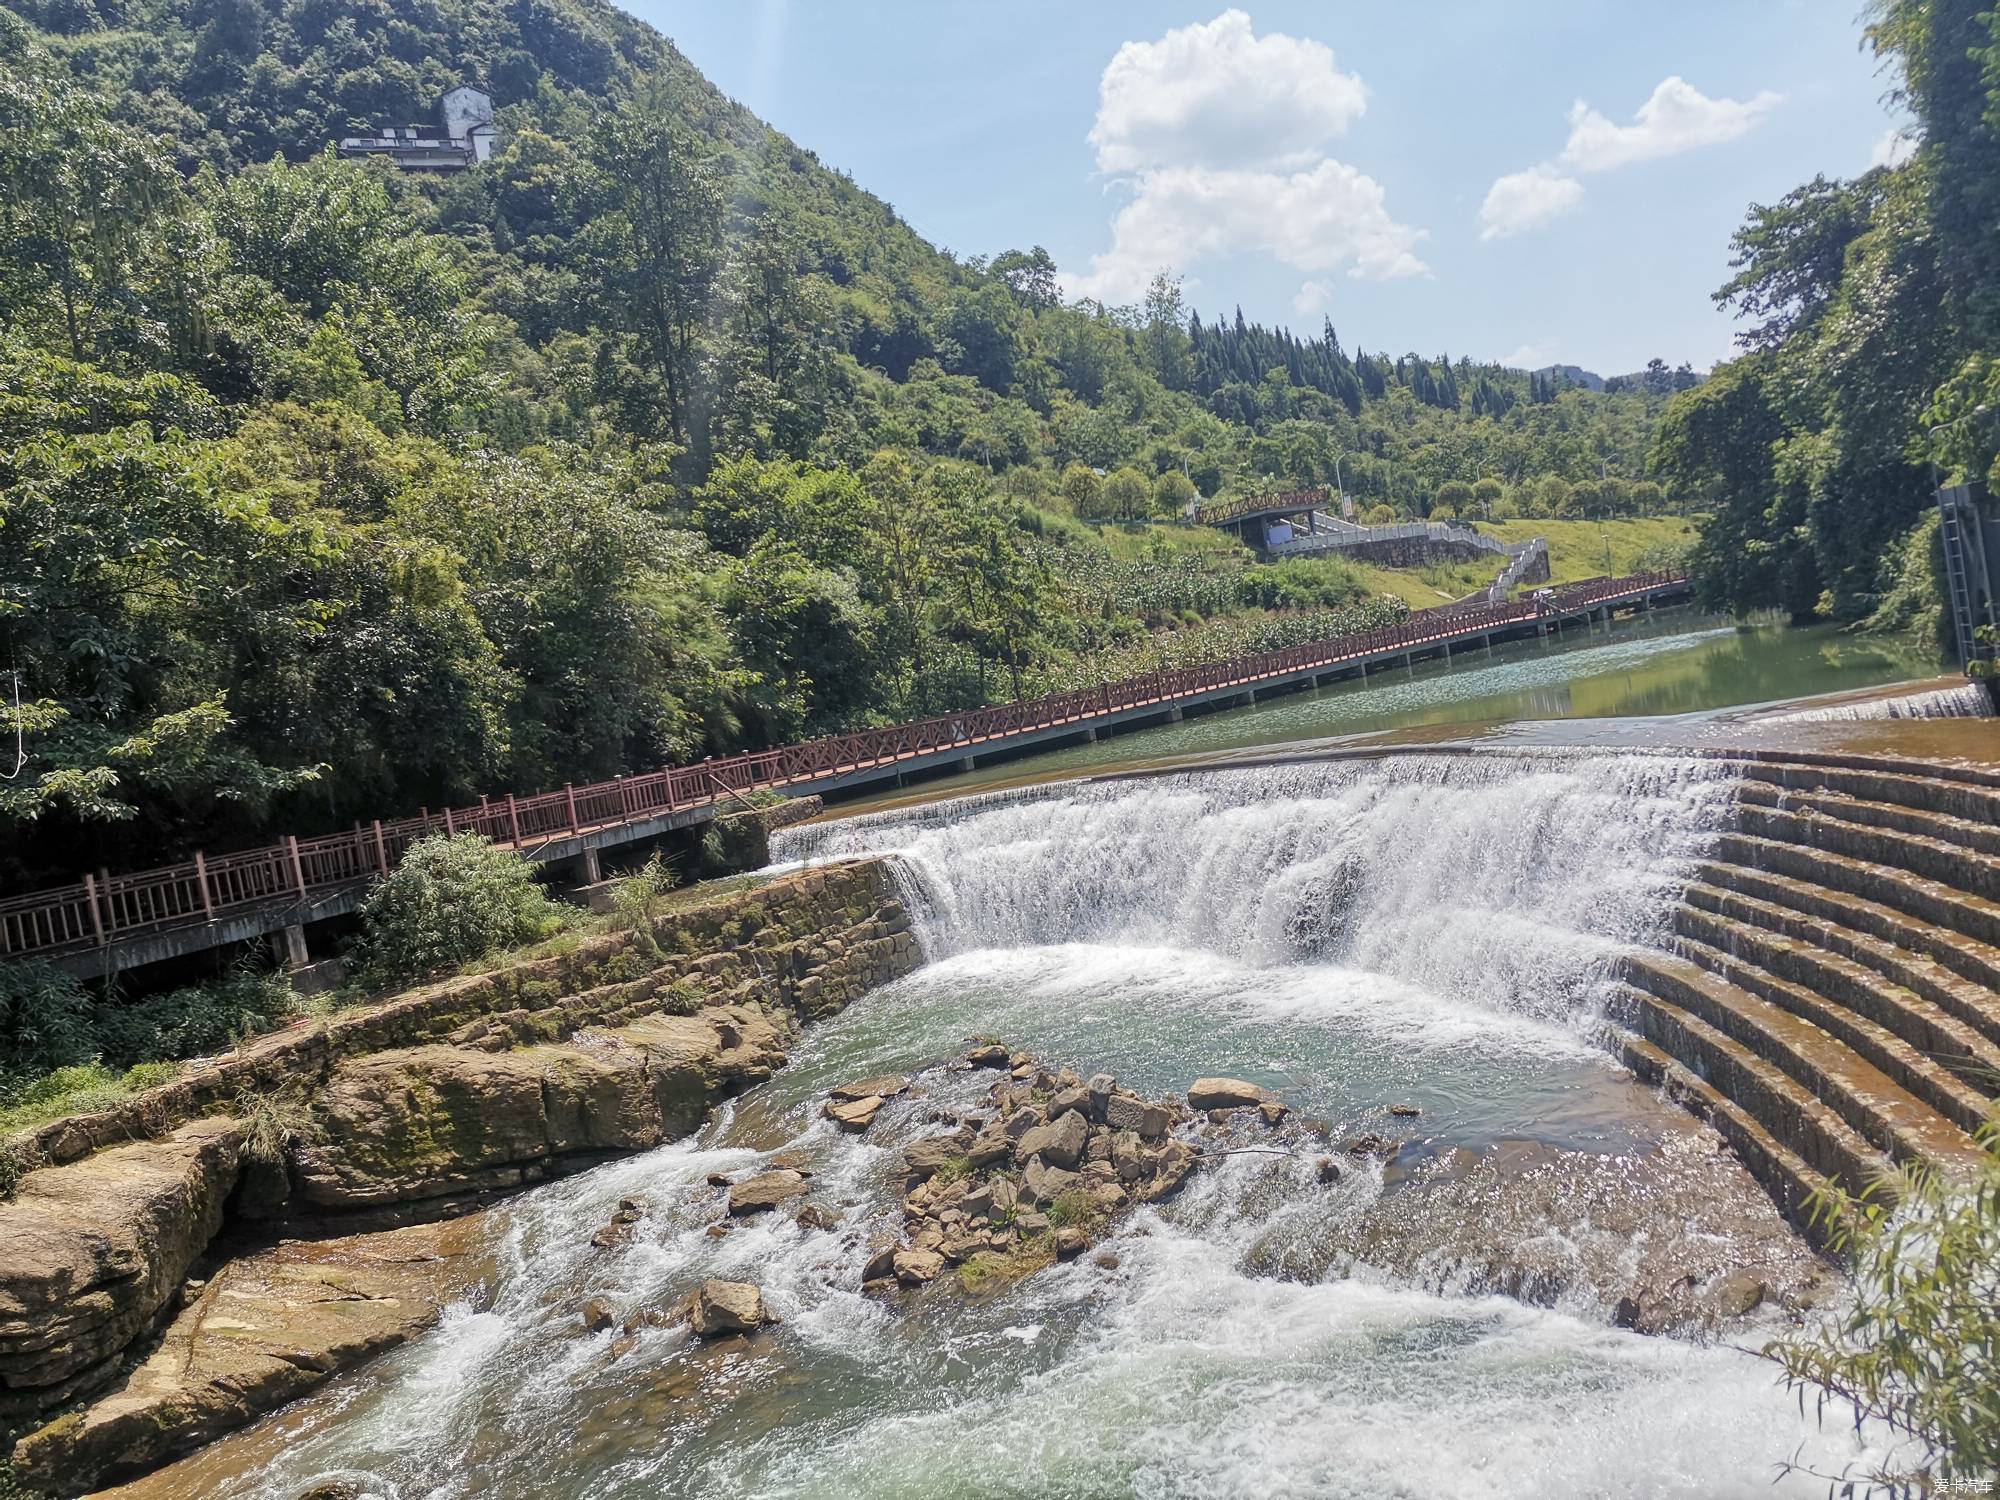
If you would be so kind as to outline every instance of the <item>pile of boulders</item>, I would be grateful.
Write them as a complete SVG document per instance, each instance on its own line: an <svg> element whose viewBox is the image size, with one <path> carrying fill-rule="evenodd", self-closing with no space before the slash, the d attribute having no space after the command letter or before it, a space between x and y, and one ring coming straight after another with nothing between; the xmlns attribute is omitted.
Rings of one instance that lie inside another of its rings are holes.
<svg viewBox="0 0 2000 1500"><path fill-rule="evenodd" d="M1193 1118L1187 1108L1171 1096L1152 1101L1101 1073L1086 1080L1071 1069L1052 1070L1030 1056L987 1042L966 1055L966 1065L1008 1070L988 1091L988 1109L973 1112L947 1133L926 1137L905 1150L904 1231L900 1238L877 1241L864 1270L864 1289L875 1293L925 1284L957 1265L968 1287L1012 1281L1087 1249L1119 1211L1166 1196L1180 1186L1197 1161L1196 1148L1170 1133ZM837 1090L828 1110L843 1102Z"/></svg>

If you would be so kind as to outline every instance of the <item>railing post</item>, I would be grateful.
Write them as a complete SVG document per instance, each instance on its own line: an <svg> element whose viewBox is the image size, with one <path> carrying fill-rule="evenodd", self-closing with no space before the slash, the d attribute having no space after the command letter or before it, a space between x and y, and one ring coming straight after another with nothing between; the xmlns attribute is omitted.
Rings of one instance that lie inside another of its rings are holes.
<svg viewBox="0 0 2000 1500"><path fill-rule="evenodd" d="M99 946L105 946L107 942L106 927L99 904L98 889L95 877L86 871L83 878L91 921L96 941Z"/></svg>
<svg viewBox="0 0 2000 1500"><path fill-rule="evenodd" d="M574 791L573 784L567 782L564 787L567 809L569 828L572 833L580 832L580 828ZM669 782L669 794L671 789Z"/></svg>
<svg viewBox="0 0 2000 1500"><path fill-rule="evenodd" d="M513 842L517 849L522 845L522 837L515 794L508 792L507 797L507 807Z"/></svg>
<svg viewBox="0 0 2000 1500"><path fill-rule="evenodd" d="M286 835L286 847L297 891L303 901L308 893L296 836Z"/></svg>
<svg viewBox="0 0 2000 1500"><path fill-rule="evenodd" d="M443 820L446 836L450 838L456 836L452 808L448 804L443 811Z"/></svg>
<svg viewBox="0 0 2000 1500"><path fill-rule="evenodd" d="M213 922L215 918L204 854L197 849L194 855L199 891L206 921Z"/></svg>
<svg viewBox="0 0 2000 1500"><path fill-rule="evenodd" d="M380 873L386 876L389 872L389 864L386 849L386 844L380 820L375 818L372 824L373 840L375 848L377 865Z"/></svg>

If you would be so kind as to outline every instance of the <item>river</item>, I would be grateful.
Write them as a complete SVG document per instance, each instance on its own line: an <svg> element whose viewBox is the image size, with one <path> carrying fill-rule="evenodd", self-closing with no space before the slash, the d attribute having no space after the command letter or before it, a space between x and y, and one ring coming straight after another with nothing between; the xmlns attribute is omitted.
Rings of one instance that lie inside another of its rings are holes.
<svg viewBox="0 0 2000 1500"><path fill-rule="evenodd" d="M929 964L807 1032L788 1067L688 1140L522 1195L490 1215L491 1274L436 1332L134 1490L152 1500L285 1500L337 1479L378 1500L630 1500L661 1496L1703 1496L1823 1495L1823 1482L1775 1477L1784 1458L1835 1468L1861 1451L1841 1424L1804 1418L1752 1350L1787 1325L1777 1304L1827 1276L1712 1136L1617 1069L1598 1041L1597 993L1614 952L1655 937L1672 883L1729 816L1729 780L1716 762L1669 755L1603 757L1556 748L1520 756L1295 763L998 793L796 829L781 854L897 853ZM899 1305L861 1292L869 1239L896 1225L900 1148L977 1101L980 1075L932 1070L863 1137L836 1133L818 1110L828 1087L856 1075L936 1069L977 1033L1159 1093L1215 1072L1263 1082L1330 1131L1395 1130L1404 1148L1321 1182L1308 1154L1220 1157L1175 1198L1132 1214L1093 1255L981 1298L942 1284ZM624 1315L662 1306L708 1275L760 1282L782 1323L752 1342L704 1349L678 1330L587 1333L577 1309L595 1295ZM768 1214L716 1239L717 1172L742 1173L784 1149L806 1153L831 1232ZM1746 1319L1650 1337L1623 1326L1618 1303L1643 1282L1683 1277L1690 1295L1753 1273L1769 1301ZM652 1206L632 1247L596 1251L589 1234L627 1194ZM1734 633L1674 648L1728 655Z"/></svg>

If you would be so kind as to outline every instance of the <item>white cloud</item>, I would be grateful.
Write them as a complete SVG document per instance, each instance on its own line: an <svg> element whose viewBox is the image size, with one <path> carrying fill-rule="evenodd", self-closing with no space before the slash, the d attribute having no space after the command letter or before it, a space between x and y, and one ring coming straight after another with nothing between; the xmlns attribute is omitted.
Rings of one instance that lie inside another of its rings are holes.
<svg viewBox="0 0 2000 1500"><path fill-rule="evenodd" d="M1351 278L1385 280L1425 274L1429 269L1414 251L1424 234L1391 218L1381 185L1349 165L1327 158L1309 171L1286 174L1187 167L1155 170L1142 174L1136 195L1114 218L1111 250L1092 258L1091 271L1070 281L1071 292L1113 303L1137 298L1156 269L1239 253L1262 253L1303 272L1330 272L1346 265Z"/></svg>
<svg viewBox="0 0 2000 1500"><path fill-rule="evenodd" d="M1099 108L1089 138L1102 171L1120 173L1167 166L1292 170L1311 165L1323 144L1366 110L1366 90L1359 77L1338 70L1332 51L1321 43L1277 33L1257 37L1248 14L1232 8L1210 22L1173 29L1154 42L1127 42L1116 53L1101 77Z"/></svg>
<svg viewBox="0 0 2000 1500"><path fill-rule="evenodd" d="M1753 129L1760 119L1782 100L1779 94L1763 90L1748 101L1709 98L1677 75L1664 79L1635 113L1632 124L1618 125L1583 100L1575 101L1569 114L1570 134L1556 159L1495 179L1480 209L1481 239L1501 238L1543 225L1575 207L1585 193L1575 174L1602 172L1733 140Z"/></svg>
<svg viewBox="0 0 2000 1500"><path fill-rule="evenodd" d="M1315 279L1308 279L1302 283L1292 299L1293 309L1302 315L1325 312L1333 302L1333 288L1326 283Z"/></svg>
<svg viewBox="0 0 2000 1500"><path fill-rule="evenodd" d="M1114 303L1135 299L1162 266L1184 271L1201 259L1248 253L1267 255L1298 271L1390 280L1429 272L1414 250L1424 233L1392 218L1380 183L1325 153L1325 145L1365 111L1368 92L1358 76L1338 70L1331 50L1320 42L1274 33L1258 37L1248 14L1231 8L1210 22L1172 29L1155 42L1126 42L1101 75L1098 113L1089 136L1100 170L1119 175L1132 196L1112 219L1112 244L1083 274L1064 277L1066 292ZM1294 302L1301 312L1326 305L1328 285L1307 280Z"/></svg>
<svg viewBox="0 0 2000 1500"><path fill-rule="evenodd" d="M1631 125L1618 125L1580 99L1570 112L1571 131L1560 158L1564 165L1583 172L1602 171L1734 140L1753 129L1761 117L1782 100L1780 95L1766 90L1747 101L1709 98L1676 75L1663 80L1638 110Z"/></svg>
<svg viewBox="0 0 2000 1500"><path fill-rule="evenodd" d="M1539 340L1526 343L1503 357L1499 362L1504 368L1538 370L1554 363L1556 346L1552 340Z"/></svg>
<svg viewBox="0 0 2000 1500"><path fill-rule="evenodd" d="M1915 151L1918 143L1914 136L1905 128L1891 128L1876 143L1872 151L1869 163L1869 169L1881 167L1899 167L1908 161Z"/></svg>
<svg viewBox="0 0 2000 1500"><path fill-rule="evenodd" d="M1499 177L1493 184L1480 208L1481 239L1504 238L1545 224L1574 208L1585 194L1581 183L1545 163L1520 172Z"/></svg>

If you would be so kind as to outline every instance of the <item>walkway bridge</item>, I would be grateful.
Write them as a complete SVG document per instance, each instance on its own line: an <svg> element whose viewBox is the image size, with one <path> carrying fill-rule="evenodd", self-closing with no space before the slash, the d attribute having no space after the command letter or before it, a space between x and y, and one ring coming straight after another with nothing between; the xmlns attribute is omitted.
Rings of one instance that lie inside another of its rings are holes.
<svg viewBox="0 0 2000 1500"><path fill-rule="evenodd" d="M88 978L277 933L289 933L294 958L303 961L306 926L354 912L370 883L393 869L410 845L429 835L475 832L544 864L563 862L594 875L599 850L637 843L727 814L752 790L828 793L927 772L971 769L977 758L1183 716L1185 710L1247 705L1260 695L1292 690L1509 638L1559 633L1567 625L1689 595L1686 574L1654 573L1579 583L1521 603L1461 604L1417 612L1401 625L1349 634L1209 666L1165 670L1069 692L527 796L482 797L477 804L356 825L350 830L213 856L199 852L177 865L130 873L92 872L72 884L0 899L0 960L45 957Z"/></svg>

